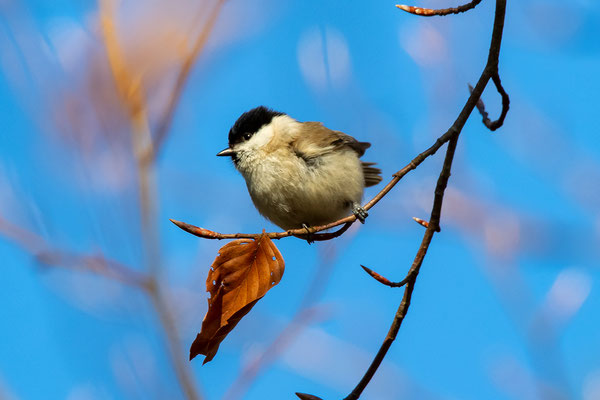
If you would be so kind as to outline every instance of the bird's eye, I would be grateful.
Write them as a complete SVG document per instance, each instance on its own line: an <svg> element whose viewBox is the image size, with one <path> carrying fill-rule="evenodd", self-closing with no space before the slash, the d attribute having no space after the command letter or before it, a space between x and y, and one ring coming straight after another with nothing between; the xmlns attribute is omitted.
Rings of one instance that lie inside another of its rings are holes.
<svg viewBox="0 0 600 400"><path fill-rule="evenodd" d="M244 140L248 140L250 139L252 135L249 133L245 133L243 136Z"/></svg>

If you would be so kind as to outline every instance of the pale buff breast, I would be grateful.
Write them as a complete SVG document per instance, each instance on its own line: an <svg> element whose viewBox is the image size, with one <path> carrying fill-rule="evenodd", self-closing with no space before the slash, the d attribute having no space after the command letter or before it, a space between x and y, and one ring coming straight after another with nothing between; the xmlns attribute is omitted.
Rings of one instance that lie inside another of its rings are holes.
<svg viewBox="0 0 600 400"><path fill-rule="evenodd" d="M287 116L275 117L271 126L262 127L244 146L237 167L244 177L251 197L256 207L261 214L283 229L299 228L303 225L316 226L332 222L350 214L352 203L361 201L363 193L364 181L362 166L357 154L352 149L343 149L327 152L308 161L295 154L289 144L299 133L300 123Z"/></svg>
<svg viewBox="0 0 600 400"><path fill-rule="evenodd" d="M303 225L316 226L331 222L350 214L352 202L360 202L362 198L364 177L359 159L350 149L323 155L314 165L309 165L302 159L291 154L284 156L273 154L264 158L257 166L250 171L246 180L249 192L258 211L277 225L285 229L299 228Z"/></svg>

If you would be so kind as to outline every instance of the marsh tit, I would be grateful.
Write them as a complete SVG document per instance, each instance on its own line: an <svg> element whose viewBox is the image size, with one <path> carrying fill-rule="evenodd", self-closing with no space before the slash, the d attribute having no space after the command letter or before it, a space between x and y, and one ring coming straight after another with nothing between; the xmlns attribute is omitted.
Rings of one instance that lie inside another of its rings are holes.
<svg viewBox="0 0 600 400"><path fill-rule="evenodd" d="M230 156L236 167L245 179L249 193L255 206L262 215L285 230L327 224L353 213L363 224L367 214L360 204L365 187L376 185L381 181L381 171L371 163L361 162L360 158L371 145L366 142L361 142L341 132L328 129L319 122L300 122L283 113L260 106L244 113L239 117L229 132L229 147L219 152L216 156Z"/></svg>

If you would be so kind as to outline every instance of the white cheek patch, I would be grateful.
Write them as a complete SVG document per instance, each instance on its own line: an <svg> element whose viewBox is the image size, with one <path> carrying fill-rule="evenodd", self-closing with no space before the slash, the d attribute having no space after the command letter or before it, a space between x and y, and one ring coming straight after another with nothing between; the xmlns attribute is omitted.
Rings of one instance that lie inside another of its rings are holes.
<svg viewBox="0 0 600 400"><path fill-rule="evenodd" d="M255 148L260 148L267 144L272 140L274 133L272 125L264 125L255 135L254 134L248 142Z"/></svg>
<svg viewBox="0 0 600 400"><path fill-rule="evenodd" d="M243 142L238 145L236 150L247 151L254 151L259 149L263 147L269 143L272 139L274 134L272 126L270 124L264 126L257 132L248 140Z"/></svg>

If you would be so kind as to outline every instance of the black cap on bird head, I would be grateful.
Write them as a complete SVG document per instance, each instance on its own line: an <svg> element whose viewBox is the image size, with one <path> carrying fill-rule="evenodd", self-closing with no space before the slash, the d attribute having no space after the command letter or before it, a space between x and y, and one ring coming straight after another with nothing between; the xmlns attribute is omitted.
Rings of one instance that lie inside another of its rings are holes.
<svg viewBox="0 0 600 400"><path fill-rule="evenodd" d="M217 156L233 156L234 154L232 147L237 144L249 139L264 126L270 123L274 117L284 115L284 113L273 110L263 106L259 106L244 113L239 117L230 130L228 138L229 142L229 148L225 149L217 154Z"/></svg>

